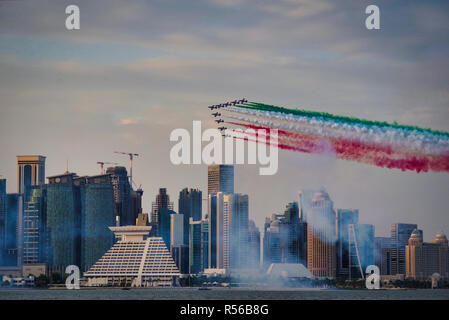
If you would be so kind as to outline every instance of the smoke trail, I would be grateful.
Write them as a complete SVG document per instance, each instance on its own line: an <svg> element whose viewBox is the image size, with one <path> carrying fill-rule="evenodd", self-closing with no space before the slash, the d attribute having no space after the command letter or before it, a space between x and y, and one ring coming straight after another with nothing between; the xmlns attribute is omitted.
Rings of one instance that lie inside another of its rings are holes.
<svg viewBox="0 0 449 320"><path fill-rule="evenodd" d="M284 114L327 119L354 124L358 124L371 126L384 127L388 127L405 130L422 132L423 133L428 133L443 136L447 138L449 137L449 133L445 132L422 128L416 126L400 125L396 123L392 123L368 120L351 117L334 115L329 113L311 111L296 109L291 109L270 105L254 102L237 105L238 108L254 109L259 110L270 112L275 112Z"/></svg>
<svg viewBox="0 0 449 320"><path fill-rule="evenodd" d="M449 137L439 134L434 134L428 131L422 131L399 128L387 127L380 127L376 125L369 126L364 124L354 124L328 119L290 115L257 110L253 110L236 108L229 108L228 110L236 113L245 114L245 116L231 114L226 116L233 119L269 127L328 137L359 141L365 143L380 143L390 145L396 149L409 150L431 154L438 154L449 155Z"/></svg>
<svg viewBox="0 0 449 320"><path fill-rule="evenodd" d="M278 130L279 140L276 146L281 149L301 152L306 153L316 153L320 154L327 153L335 154L337 158L347 160L355 161L382 167L399 169L403 171L410 170L418 172L434 171L439 172L444 171L449 172L449 155L431 155L415 152L397 150L388 145L363 143L358 141L336 138L324 137L319 135L283 130ZM253 129L264 129L267 133L267 138L269 138L269 127L233 122L228 122L231 124Z"/></svg>

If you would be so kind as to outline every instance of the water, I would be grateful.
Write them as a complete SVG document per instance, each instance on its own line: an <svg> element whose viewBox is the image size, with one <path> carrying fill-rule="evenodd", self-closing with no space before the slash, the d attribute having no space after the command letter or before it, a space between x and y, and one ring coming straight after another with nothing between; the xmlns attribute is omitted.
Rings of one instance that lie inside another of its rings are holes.
<svg viewBox="0 0 449 320"><path fill-rule="evenodd" d="M449 290L445 289L437 290L420 289L398 290L341 290L299 289L274 289L268 290L241 288L234 288L230 289L222 288L214 288L211 290L199 290L195 288L155 288L151 289L133 289L129 290L113 289L92 289L72 290L58 289L60 290L22 289L0 289L0 300L52 300L56 299L65 300L192 300L305 300L449 300Z"/></svg>

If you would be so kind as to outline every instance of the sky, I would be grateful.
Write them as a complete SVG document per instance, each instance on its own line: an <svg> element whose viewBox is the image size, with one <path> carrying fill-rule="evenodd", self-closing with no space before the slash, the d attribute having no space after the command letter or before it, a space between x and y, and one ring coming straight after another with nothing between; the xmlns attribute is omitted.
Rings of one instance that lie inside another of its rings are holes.
<svg viewBox="0 0 449 320"><path fill-rule="evenodd" d="M166 187L176 210L179 191L185 187L198 187L207 193L207 165L172 165L168 155L174 143L169 141L170 132L178 127L192 130L192 120L201 120L204 128L215 127L206 106L241 98L276 105L425 127L445 131L449 130L449 70L446 65L449 52L449 3L445 1L406 1L264 0L120 1L116 0L90 1L3 1L0 5L0 173L8 180L8 192L16 192L16 155L37 154L46 156L46 175L51 176L68 170L81 175L99 174L98 161L117 162L128 167L128 158L112 152L121 151L138 153L133 169L134 181L144 189L144 211L149 212L159 187ZM449 234L449 174L404 172L339 160L327 155L309 155L279 150L279 170L275 176L260 176L256 165L240 165L235 167L235 191L249 195L250 216L262 230L265 217L282 212L288 202L297 201L298 190L325 187L336 208L358 208L361 222L375 224L376 236L389 236L390 223L416 223L424 232L424 240L429 241L441 230ZM65 7L74 3L80 7L81 30L66 30ZM379 5L381 30L367 30L365 8L371 4Z"/></svg>

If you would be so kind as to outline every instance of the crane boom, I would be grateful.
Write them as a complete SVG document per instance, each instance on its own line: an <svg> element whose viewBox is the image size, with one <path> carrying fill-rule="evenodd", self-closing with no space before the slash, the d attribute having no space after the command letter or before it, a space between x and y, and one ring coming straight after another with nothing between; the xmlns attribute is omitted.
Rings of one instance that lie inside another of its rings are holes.
<svg viewBox="0 0 449 320"><path fill-rule="evenodd" d="M135 153L130 153L118 151L114 151L114 153L128 155L130 159L130 169L129 173L130 183L132 186L132 172L133 160L134 156L138 157L140 155Z"/></svg>

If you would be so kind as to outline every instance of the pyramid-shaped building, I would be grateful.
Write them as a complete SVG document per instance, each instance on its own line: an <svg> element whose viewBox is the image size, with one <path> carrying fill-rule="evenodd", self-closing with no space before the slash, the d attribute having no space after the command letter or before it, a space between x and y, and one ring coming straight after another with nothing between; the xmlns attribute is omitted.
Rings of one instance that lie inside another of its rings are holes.
<svg viewBox="0 0 449 320"><path fill-rule="evenodd" d="M135 287L162 286L173 286L180 275L180 272L175 263L170 253L161 237L148 237L151 227L149 226L124 226L122 227L110 227L118 240L84 275L87 280L87 286L131 286Z"/></svg>

